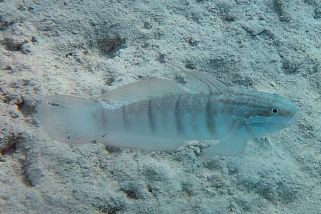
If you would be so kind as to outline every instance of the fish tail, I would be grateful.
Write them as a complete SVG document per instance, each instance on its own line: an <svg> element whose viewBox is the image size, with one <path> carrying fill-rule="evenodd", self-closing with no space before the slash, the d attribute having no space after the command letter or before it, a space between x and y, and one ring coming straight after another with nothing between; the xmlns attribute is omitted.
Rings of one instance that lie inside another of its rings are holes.
<svg viewBox="0 0 321 214"><path fill-rule="evenodd" d="M41 126L49 136L55 140L68 143L79 144L88 143L93 141L106 133L106 118L104 109L101 104L92 100L70 96L58 95L46 97L44 102L39 105L37 109L38 116Z"/></svg>

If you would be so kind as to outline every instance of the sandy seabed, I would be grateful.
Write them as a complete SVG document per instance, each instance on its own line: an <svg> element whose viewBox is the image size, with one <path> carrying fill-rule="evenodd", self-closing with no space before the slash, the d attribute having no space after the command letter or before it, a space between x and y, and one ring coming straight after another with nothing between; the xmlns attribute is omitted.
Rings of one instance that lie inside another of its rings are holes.
<svg viewBox="0 0 321 214"><path fill-rule="evenodd" d="M0 193L0 213L321 213L321 2L317 0L254 0L188 0L158 1L138 0L134 1L94 0L89 1L75 0L0 0ZM200 146L196 143L191 143L175 152L145 152L107 147L101 144L69 145L53 141L41 130L35 111L36 106L46 95L63 94L94 98L113 88L141 79L153 77L172 79L174 71L166 65L166 61L193 70L206 71L230 87L243 87L280 94L288 97L296 103L300 110L299 118L295 125L274 135L255 140L249 144L244 155L237 157L217 157L205 162L200 159Z"/></svg>

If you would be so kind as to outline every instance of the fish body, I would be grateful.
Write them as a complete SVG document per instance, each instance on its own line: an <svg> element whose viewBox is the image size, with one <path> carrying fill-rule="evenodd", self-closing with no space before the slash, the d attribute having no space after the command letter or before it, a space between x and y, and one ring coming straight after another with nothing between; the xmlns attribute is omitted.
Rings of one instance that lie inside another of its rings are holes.
<svg viewBox="0 0 321 214"><path fill-rule="evenodd" d="M107 123L107 130L114 131L119 131L136 134L188 139L198 139L202 140L221 139L228 134L232 127L238 124L244 127L252 137L259 137L286 127L290 124L286 121L290 121L295 113L296 109L294 105L286 99L278 95L252 91L232 92L224 94L186 94L172 95L158 98L154 98L123 106L114 110L106 111L106 119L109 115L111 122L108 127Z"/></svg>
<svg viewBox="0 0 321 214"><path fill-rule="evenodd" d="M183 145L186 140L216 140L220 143L211 146L204 153L205 159L214 155L234 155L242 153L246 145L246 141L252 138L259 137L278 131L291 125L296 118L297 110L295 104L288 99L279 95L243 89L235 90L220 87L217 90L216 82L212 81L206 77L199 80L209 89L193 92L184 90L173 81L167 80L147 80L121 87L99 101L61 95L47 97L45 102L38 107L38 111L40 122L49 136L57 140L69 143L86 143L97 141L112 146L143 149L144 150L169 151L174 150ZM147 90L152 84L156 89ZM164 84L169 84L164 89ZM157 94L153 94L156 90Z"/></svg>

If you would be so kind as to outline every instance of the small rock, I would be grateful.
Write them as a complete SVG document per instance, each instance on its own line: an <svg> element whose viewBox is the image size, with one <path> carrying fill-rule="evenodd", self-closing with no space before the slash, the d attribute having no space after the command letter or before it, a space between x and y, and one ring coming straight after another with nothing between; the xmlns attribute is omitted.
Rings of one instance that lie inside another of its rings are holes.
<svg viewBox="0 0 321 214"><path fill-rule="evenodd" d="M2 42L1 41L2 45L4 45L5 49L11 51L21 51L21 47L26 43L27 43L27 41L12 37L6 37Z"/></svg>
<svg viewBox="0 0 321 214"><path fill-rule="evenodd" d="M27 54L33 52L31 50L32 48L30 44L28 43L26 43L22 45L20 49L22 53Z"/></svg>
<svg viewBox="0 0 321 214"><path fill-rule="evenodd" d="M15 22L14 20L10 20L9 18L4 16L0 16L0 30L5 30L10 26L14 24Z"/></svg>

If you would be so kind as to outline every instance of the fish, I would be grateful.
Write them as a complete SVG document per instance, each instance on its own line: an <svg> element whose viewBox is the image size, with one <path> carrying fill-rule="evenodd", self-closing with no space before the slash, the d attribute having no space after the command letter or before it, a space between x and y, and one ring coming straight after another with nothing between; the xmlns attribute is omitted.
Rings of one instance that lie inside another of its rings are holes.
<svg viewBox="0 0 321 214"><path fill-rule="evenodd" d="M298 113L298 108L291 100L281 95L253 90L228 87L207 73L182 70L187 83L180 83L174 80L160 79L155 78L137 81L109 91L101 97L94 99L65 95L55 95L45 97L44 101L38 105L37 112L40 124L44 131L54 140L72 144L80 144L96 142L115 147L137 149L149 151L175 151L187 141L191 140L208 141L213 142L201 153L201 157L206 160L216 155L225 156L233 156L243 154L249 140L277 132L294 124Z"/></svg>

